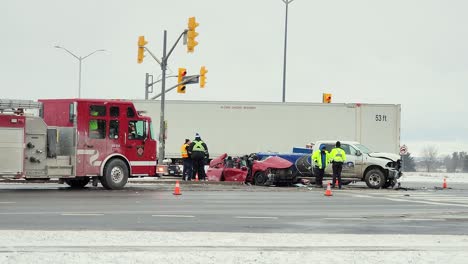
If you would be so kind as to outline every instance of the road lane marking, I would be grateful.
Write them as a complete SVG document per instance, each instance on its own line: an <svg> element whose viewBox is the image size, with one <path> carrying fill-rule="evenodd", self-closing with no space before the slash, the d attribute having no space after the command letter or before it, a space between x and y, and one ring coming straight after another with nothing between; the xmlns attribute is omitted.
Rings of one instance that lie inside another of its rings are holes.
<svg viewBox="0 0 468 264"><path fill-rule="evenodd" d="M102 216L105 214L91 213L63 213L60 215L65 216Z"/></svg>
<svg viewBox="0 0 468 264"><path fill-rule="evenodd" d="M426 219L422 218L404 218L401 220L408 221L446 221L446 219L440 219L442 218L436 219L430 218Z"/></svg>
<svg viewBox="0 0 468 264"><path fill-rule="evenodd" d="M353 218L351 217L347 218L343 217L344 218L322 218L325 220L356 220L361 221L359 220L364 220L364 221L368 219L366 218L364 218L360 217L362 218L357 217Z"/></svg>
<svg viewBox="0 0 468 264"><path fill-rule="evenodd" d="M426 204L437 205L451 206L468 207L468 204L447 203L435 202L425 201L419 200L403 199L387 198L385 198L392 201L405 202L409 202Z"/></svg>
<svg viewBox="0 0 468 264"><path fill-rule="evenodd" d="M168 217L183 218L193 218L196 216L190 215L152 215L152 217Z"/></svg>
<svg viewBox="0 0 468 264"><path fill-rule="evenodd" d="M355 197L362 198L373 198L373 196L365 195L354 194L353 196Z"/></svg>
<svg viewBox="0 0 468 264"><path fill-rule="evenodd" d="M237 216L234 218L241 219L278 219L278 217L268 217L252 216Z"/></svg>
<svg viewBox="0 0 468 264"><path fill-rule="evenodd" d="M4 201L6 202L0 202L0 204L12 204L17 202L10 202Z"/></svg>

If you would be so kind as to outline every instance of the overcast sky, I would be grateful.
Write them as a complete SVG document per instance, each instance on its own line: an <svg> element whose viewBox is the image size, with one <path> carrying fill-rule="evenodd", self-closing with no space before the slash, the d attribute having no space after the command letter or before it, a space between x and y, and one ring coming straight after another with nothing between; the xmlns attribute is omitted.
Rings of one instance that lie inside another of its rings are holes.
<svg viewBox="0 0 468 264"><path fill-rule="evenodd" d="M88 98L144 98L144 78L146 71L154 74L156 79L160 72L158 64L147 56L143 64L136 64L137 38L143 34L149 43L148 47L160 57L162 53L163 30L167 30L170 46L187 26L187 18L194 15L200 24L198 42L195 53L187 55L185 46L178 45L169 59L169 74L177 74L177 67L187 67L189 75L197 73L203 64L208 68L206 89L201 89L195 85L189 86L186 94L169 93L167 99L206 100L281 101L283 60L285 5L282 0L195 0L149 0L145 1L99 0L3 0L0 9L0 80L1 98L31 99L78 97L78 60L53 45L60 45L82 57L98 49L107 49L82 60L82 96ZM321 102L322 92L331 92L335 103L381 103L402 105L401 143L406 145L415 156L426 146L434 143L441 153L468 150L468 108L465 103L468 98L468 0L330 0L326 1L296 0L289 5L287 80L286 102ZM175 80L170 78L167 86L172 86Z"/></svg>

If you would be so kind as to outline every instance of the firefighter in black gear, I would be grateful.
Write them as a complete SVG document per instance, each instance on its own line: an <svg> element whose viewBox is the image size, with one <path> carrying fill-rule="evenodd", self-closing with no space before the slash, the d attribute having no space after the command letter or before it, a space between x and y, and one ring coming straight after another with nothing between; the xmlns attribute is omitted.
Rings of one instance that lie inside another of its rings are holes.
<svg viewBox="0 0 468 264"><path fill-rule="evenodd" d="M188 153L190 153L192 159L193 169L192 179L196 179L196 175L198 172L198 176L199 180L206 180L206 176L205 172L204 163L205 158L209 158L208 148L206 144L202 141L200 135L196 132L195 138L189 146L188 149Z"/></svg>

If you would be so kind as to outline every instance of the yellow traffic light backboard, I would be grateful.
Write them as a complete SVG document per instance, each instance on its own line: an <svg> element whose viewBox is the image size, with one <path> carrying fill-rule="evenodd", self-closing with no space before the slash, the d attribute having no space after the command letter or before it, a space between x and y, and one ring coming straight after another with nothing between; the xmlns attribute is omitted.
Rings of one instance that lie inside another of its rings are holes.
<svg viewBox="0 0 468 264"><path fill-rule="evenodd" d="M185 68L179 68L178 71L178 80L177 93L185 93L186 88L185 84L181 84L183 81L183 77L186 76L187 73Z"/></svg>
<svg viewBox="0 0 468 264"><path fill-rule="evenodd" d="M145 56L144 55L145 50L145 46L148 42L145 40L144 36L139 36L138 43L138 50L137 61L138 63L142 63Z"/></svg>
<svg viewBox="0 0 468 264"><path fill-rule="evenodd" d="M197 23L195 17L190 17L188 21L187 41L187 52L194 52L194 48L198 45L198 42L194 39L199 35L196 31L196 27L200 26L199 25L199 23Z"/></svg>
<svg viewBox="0 0 468 264"><path fill-rule="evenodd" d="M202 66L200 70L200 87L203 88L205 87L206 81L206 74L208 71L205 66Z"/></svg>
<svg viewBox="0 0 468 264"><path fill-rule="evenodd" d="M332 99L332 94L328 93L323 93L323 101L321 102L326 103L331 103Z"/></svg>

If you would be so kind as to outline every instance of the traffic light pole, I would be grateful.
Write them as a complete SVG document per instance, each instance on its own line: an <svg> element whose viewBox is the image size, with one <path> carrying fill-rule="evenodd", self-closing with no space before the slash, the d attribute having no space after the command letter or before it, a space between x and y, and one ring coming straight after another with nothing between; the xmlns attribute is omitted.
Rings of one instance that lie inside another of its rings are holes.
<svg viewBox="0 0 468 264"><path fill-rule="evenodd" d="M174 44L168 54L167 51L167 32L168 31L164 30L163 47L163 55L162 60L160 63L162 72L161 85L161 102L160 121L159 146L158 161L158 165L162 165L164 160L165 154L165 140L164 136L165 132L165 97L166 89L165 91L166 78L167 62L169 57L178 43L182 37L186 34L187 30L182 33Z"/></svg>

